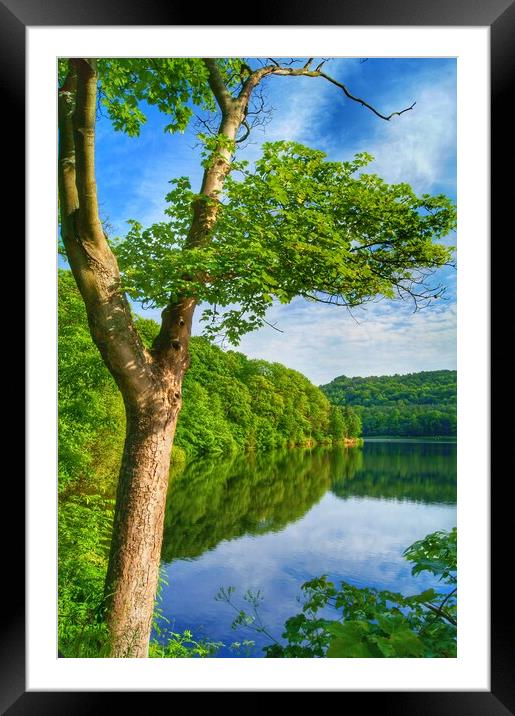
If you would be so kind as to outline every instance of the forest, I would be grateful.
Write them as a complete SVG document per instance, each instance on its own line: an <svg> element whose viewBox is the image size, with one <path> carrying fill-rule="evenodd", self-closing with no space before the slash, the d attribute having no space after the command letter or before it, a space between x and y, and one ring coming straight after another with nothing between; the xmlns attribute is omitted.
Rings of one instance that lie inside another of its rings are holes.
<svg viewBox="0 0 515 716"><path fill-rule="evenodd" d="M333 404L351 406L361 418L364 436L456 436L456 407L457 373L452 370L439 370L437 371L423 371L415 373L364 377L353 377L339 376L326 385L322 385L321 389Z"/></svg>

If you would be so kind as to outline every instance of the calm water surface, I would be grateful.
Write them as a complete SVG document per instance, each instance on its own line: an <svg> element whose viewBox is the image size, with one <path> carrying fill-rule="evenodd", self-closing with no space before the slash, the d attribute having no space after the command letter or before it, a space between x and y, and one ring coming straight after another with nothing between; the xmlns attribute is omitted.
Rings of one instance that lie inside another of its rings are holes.
<svg viewBox="0 0 515 716"><path fill-rule="evenodd" d="M270 641L246 629L231 630L235 614L228 604L214 600L220 587L235 586L234 601L251 611L241 598L248 589L261 591L264 599L259 613L271 633L279 639L285 619L299 612L300 584L315 576L326 574L334 581L345 580L359 586L371 586L410 594L437 584L430 575L412 578L410 565L401 555L406 547L431 532L456 526L456 444L451 442L368 441L363 448L323 448L267 453L224 460L197 461L171 483L166 516L162 560L168 583L161 595L161 610L175 632L190 629L194 635L229 644L251 638L257 643L249 656L262 657L261 646ZM219 656L245 656L224 647Z"/></svg>

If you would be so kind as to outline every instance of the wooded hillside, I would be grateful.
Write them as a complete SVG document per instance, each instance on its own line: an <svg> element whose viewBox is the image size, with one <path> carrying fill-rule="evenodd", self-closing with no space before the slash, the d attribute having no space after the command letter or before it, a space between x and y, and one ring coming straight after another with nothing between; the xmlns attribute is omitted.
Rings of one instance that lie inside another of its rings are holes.
<svg viewBox="0 0 515 716"><path fill-rule="evenodd" d="M320 388L334 405L351 405L361 417L364 436L456 436L456 408L457 372L452 370L440 370L438 371L426 371L402 375L359 377L340 376Z"/></svg>

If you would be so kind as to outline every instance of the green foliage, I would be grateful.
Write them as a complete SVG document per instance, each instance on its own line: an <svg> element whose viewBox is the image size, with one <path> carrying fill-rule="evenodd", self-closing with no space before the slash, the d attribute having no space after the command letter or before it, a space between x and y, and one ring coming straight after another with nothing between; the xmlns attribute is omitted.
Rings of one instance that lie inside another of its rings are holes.
<svg viewBox="0 0 515 716"><path fill-rule="evenodd" d="M167 641L163 643L156 640L151 641L149 649L149 658L204 658L213 656L223 646L223 642L212 642L208 640L202 640L198 641L193 639L192 634L188 629L180 633L170 631L166 632Z"/></svg>
<svg viewBox="0 0 515 716"><path fill-rule="evenodd" d="M406 559L414 563L412 573L416 575L423 571L428 571L437 576L446 584L456 584L457 556L457 531L454 527L450 533L440 531L430 534L426 538L411 545L404 553Z"/></svg>
<svg viewBox="0 0 515 716"><path fill-rule="evenodd" d="M142 107L142 103L155 106L172 120L165 126L165 131L174 132L185 130L193 114L192 105L214 111L214 99L207 83L208 73L204 62L199 58L125 58L123 59L98 59L98 66L101 104L106 108L115 129L126 133L131 136L138 136L142 125L146 120Z"/></svg>
<svg viewBox="0 0 515 716"><path fill-rule="evenodd" d="M183 384L183 406L177 429L175 444L185 450L188 457L234 453L243 450L249 451L308 445L318 442L330 442L334 437L329 427L330 404L321 391L310 383L303 375L280 364L248 359L245 355L232 351L224 352L204 338L192 338L190 346L191 365ZM355 413L350 410L342 414L342 436L349 437L358 425Z"/></svg>
<svg viewBox="0 0 515 716"><path fill-rule="evenodd" d="M58 300L58 361L59 371L58 394L58 487L59 491L58 528L58 631L59 647L65 656L78 656L102 655L106 636L105 626L101 622L103 587L111 530L114 489L124 437L124 414L122 400L90 337L83 302L70 272L60 270Z"/></svg>
<svg viewBox="0 0 515 716"><path fill-rule="evenodd" d="M58 382L59 489L86 492L109 492L118 469L118 463L124 437L124 412L122 399L90 336L83 303L71 273L67 271L59 271L58 313L59 330L58 341Z"/></svg>
<svg viewBox="0 0 515 716"><path fill-rule="evenodd" d="M358 377L349 378L345 376L338 377L326 385L320 387L333 404L351 406L362 421L364 435L399 436L456 436L456 406L457 376L456 371L441 370L439 371L427 371L405 375Z"/></svg>
<svg viewBox="0 0 515 716"><path fill-rule="evenodd" d="M343 409L343 414L347 437L354 438L360 435L362 430L362 422L360 417L358 413L353 410L350 406L346 405Z"/></svg>
<svg viewBox="0 0 515 716"><path fill-rule="evenodd" d="M142 125L146 122L145 111L146 105L155 107L171 120L163 129L171 133L184 131L193 115L194 107L211 112L216 110L215 100L208 83L208 70L202 58L102 58L97 61L99 84L99 94L101 103L106 109L115 129L131 136L139 136ZM216 65L229 91L240 87L248 67L242 58L217 58ZM59 78L62 83L67 71L67 62L59 60Z"/></svg>
<svg viewBox="0 0 515 716"><path fill-rule="evenodd" d="M447 197L416 196L407 184L388 185L376 175L359 173L372 157L358 154L352 162L328 162L324 153L289 141L263 144L263 154L249 174L243 161L235 166L243 172L243 180L227 177L218 218L209 240L203 246L186 247L185 240L191 223L193 199L215 200L193 194L187 177L172 181L174 189L167 195L169 222L160 222L146 229L133 220L125 240L118 240L116 250L127 291L134 298L159 307L184 294L211 305L201 314L207 337L222 333L230 343L237 344L243 334L265 325L265 313L275 299L287 304L296 296L356 306L376 296L408 295L412 281L420 279L420 269L434 269L450 261L451 249L437 242L452 230L455 224L455 209ZM435 298L439 293L428 286L424 299ZM208 146L207 159L219 150Z"/></svg>
<svg viewBox="0 0 515 716"><path fill-rule="evenodd" d="M331 406L330 415L330 421L329 430L332 437L336 440L341 440L345 435L345 422L342 409L340 406Z"/></svg>
<svg viewBox="0 0 515 716"><path fill-rule="evenodd" d="M233 625L250 627L271 637L273 643L263 648L267 657L280 658L451 658L456 656L457 588L440 593L432 589L410 596L372 588L360 588L343 581L338 589L325 575L303 583L304 602L302 612L286 620L282 636L286 643L281 643L269 635L265 625L260 622L258 610L261 597L247 593L244 598L252 607L252 614L238 608L232 600L233 588L221 590L218 596L239 613ZM414 563L413 574L426 570L440 576L443 584L456 585L456 527L448 533L442 531L428 535L408 548L403 555ZM328 610L336 610L339 615L337 619L328 618Z"/></svg>
<svg viewBox="0 0 515 716"><path fill-rule="evenodd" d="M70 495L64 500L60 500L58 518L59 537L58 544L58 633L59 647L64 656L83 657L105 655L107 631L102 621L103 586L111 532L114 501L98 495Z"/></svg>

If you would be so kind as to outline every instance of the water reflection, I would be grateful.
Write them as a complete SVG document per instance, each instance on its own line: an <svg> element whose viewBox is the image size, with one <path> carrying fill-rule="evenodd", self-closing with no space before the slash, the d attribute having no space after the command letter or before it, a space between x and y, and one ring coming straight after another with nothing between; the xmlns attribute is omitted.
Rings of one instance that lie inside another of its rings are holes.
<svg viewBox="0 0 515 716"><path fill-rule="evenodd" d="M456 444L446 443L372 442L366 445L365 451L357 450L335 450L330 452L332 482L331 489L334 494L344 499L352 496L381 498L415 502L426 504L454 504L456 500Z"/></svg>
<svg viewBox="0 0 515 716"><path fill-rule="evenodd" d="M165 562L195 558L214 548L222 541L248 535L254 536L283 530L285 526L300 519L330 490L337 498L365 497L430 504L453 504L456 500L456 446L452 444L369 443L364 449L344 448L278 451L224 460L196 461L180 476L172 478L168 496L162 557Z"/></svg>
<svg viewBox="0 0 515 716"><path fill-rule="evenodd" d="M229 461L196 461L179 477L172 480L169 490L165 519L163 558L166 563L178 558L193 558L214 547L221 541L248 534L255 535L282 530L287 524L300 518L324 495L331 485L330 459L323 451L292 450L248 456L239 456Z"/></svg>

